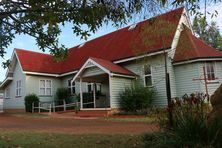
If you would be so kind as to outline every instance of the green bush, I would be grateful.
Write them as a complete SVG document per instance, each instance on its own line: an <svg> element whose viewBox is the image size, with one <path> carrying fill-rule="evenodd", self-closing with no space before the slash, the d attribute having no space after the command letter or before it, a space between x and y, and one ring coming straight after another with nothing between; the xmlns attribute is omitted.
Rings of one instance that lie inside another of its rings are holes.
<svg viewBox="0 0 222 148"><path fill-rule="evenodd" d="M32 112L32 104L33 102L35 106L38 104L39 100L38 96L35 94L30 94L26 96L25 97L24 101L25 99L25 106L26 112Z"/></svg>
<svg viewBox="0 0 222 148"><path fill-rule="evenodd" d="M123 110L128 111L136 112L137 111L146 109L150 107L152 103L153 99L153 98L155 94L153 89L148 87L145 87L138 83L137 83L133 86L128 88L124 88L126 89L120 93L121 107Z"/></svg>
<svg viewBox="0 0 222 148"><path fill-rule="evenodd" d="M84 92L82 93L83 99L83 103L93 102L94 101L93 96L93 92ZM94 104L86 104L82 107L87 108L93 108L94 106ZM80 102L80 93L77 97Z"/></svg>
<svg viewBox="0 0 222 148"><path fill-rule="evenodd" d="M63 99L68 99L70 95L69 92L70 91L66 88L58 88L56 92L56 96L58 101L65 100Z"/></svg>
<svg viewBox="0 0 222 148"><path fill-rule="evenodd" d="M184 147L188 148L192 147L196 148L197 147L222 147L222 136L221 127L218 121L210 122L207 121L208 115L208 108L207 110L208 105L205 100L206 96L202 94L191 94L190 96L186 95L182 98L176 98L172 101L173 109L172 111L173 115L173 126L169 129L163 129L164 132L157 134L151 135L153 134L148 134L144 136L143 141L148 148L151 144L161 147Z"/></svg>
<svg viewBox="0 0 222 148"><path fill-rule="evenodd" d="M222 142L219 141L222 137L219 125L217 121L211 122L212 123L207 123L208 112L207 108L208 104L205 103L206 97L206 95L202 94L198 93L200 94L192 94L189 96L185 95L182 99L176 98L174 102L173 103L174 108L173 109L173 118L174 124L173 129L172 131L175 136L175 139L177 143L185 147L217 147L221 147L222 146Z"/></svg>

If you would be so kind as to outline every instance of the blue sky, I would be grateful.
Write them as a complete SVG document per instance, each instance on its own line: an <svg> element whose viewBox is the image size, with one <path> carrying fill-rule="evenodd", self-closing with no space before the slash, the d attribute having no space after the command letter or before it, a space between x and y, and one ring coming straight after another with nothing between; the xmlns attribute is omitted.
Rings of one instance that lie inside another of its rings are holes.
<svg viewBox="0 0 222 148"><path fill-rule="evenodd" d="M7 50L6 49L7 53L5 56L5 59L9 59L10 58L14 48L19 48L41 52L36 45L35 39L27 35L16 35L15 40L14 38L13 42ZM65 46L69 48L82 43L86 41L85 40L81 40L79 37L75 36L72 32L72 30L69 24L66 25L66 26L62 28L62 32L60 36L60 43L65 45ZM216 21L222 33L222 3L218 3L217 5L208 7L208 11L218 10L219 14L216 18L210 19L212 18L208 17L208 21L209 21L213 20ZM111 25L101 27L95 34L91 34L91 36L87 39L89 40L104 35L117 29L119 29L114 27L110 24ZM0 68L0 81L3 81L5 77L5 74L6 70L1 67ZM131 22L126 25L129 25L141 19L139 18L134 18ZM0 58L0 62L1 64L4 59L2 59ZM123 27L126 26L125 24Z"/></svg>

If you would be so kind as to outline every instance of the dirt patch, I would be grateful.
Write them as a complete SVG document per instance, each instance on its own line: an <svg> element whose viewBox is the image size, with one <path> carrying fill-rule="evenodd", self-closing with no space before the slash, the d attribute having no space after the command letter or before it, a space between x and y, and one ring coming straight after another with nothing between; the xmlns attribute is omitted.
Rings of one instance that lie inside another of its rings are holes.
<svg viewBox="0 0 222 148"><path fill-rule="evenodd" d="M59 133L84 134L139 134L147 132L151 132L158 131L158 128L156 124L139 123L131 122L116 122L108 121L104 119L101 118L97 119L80 119L68 118L70 119L64 118L29 118L22 116L13 116L9 114L0 114L0 131L31 131L38 132Z"/></svg>

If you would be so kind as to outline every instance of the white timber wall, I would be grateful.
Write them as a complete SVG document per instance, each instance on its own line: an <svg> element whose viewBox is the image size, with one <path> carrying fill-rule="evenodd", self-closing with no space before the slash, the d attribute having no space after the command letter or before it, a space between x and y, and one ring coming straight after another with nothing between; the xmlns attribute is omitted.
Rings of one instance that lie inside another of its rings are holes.
<svg viewBox="0 0 222 148"><path fill-rule="evenodd" d="M199 68L200 65L197 63L189 63L191 64L187 64L174 66L175 70L176 82L176 88L178 97L182 97L184 94L188 94L188 95L195 92L201 92L200 83L200 81L193 81L194 78L198 78L200 77Z"/></svg>
<svg viewBox="0 0 222 148"><path fill-rule="evenodd" d="M186 64L174 66L175 67L176 81L176 85L178 97L180 97L184 95L185 94L189 94L197 92L201 92L206 93L205 87L204 80L199 80L193 81L193 78L203 78L204 74L203 73L203 65L204 67L206 62L196 62L194 63ZM215 77L219 78L218 79L213 81L209 81L208 84L208 91L209 95L212 95L217 88L221 85L222 81L222 62L216 62L215 67Z"/></svg>
<svg viewBox="0 0 222 148"><path fill-rule="evenodd" d="M25 107L24 104L24 98L26 94L26 90L25 75L22 71L22 70L18 62L16 60L15 68L13 72L13 81L9 84L8 84L4 90L5 91L7 90L5 89L9 89L9 98L5 98L4 101L4 109L23 109ZM16 82L21 80L21 95L22 96L16 97ZM4 98L5 96L5 92L4 93Z"/></svg>
<svg viewBox="0 0 222 148"><path fill-rule="evenodd" d="M56 97L56 93L57 89L62 87L62 83L60 79L59 78L51 77L40 76L30 75L26 75L26 88L27 86L26 93L27 95L30 94L34 93L35 94L40 98L40 101L45 102L49 101L53 101ZM51 80L52 82L52 95L40 95L40 80Z"/></svg>
<svg viewBox="0 0 222 148"><path fill-rule="evenodd" d="M219 61L215 62L215 77L217 78L219 78L213 81L209 81L208 84L208 92L210 96L214 93L217 88L222 84L222 62ZM206 62L200 62L199 65L199 71L200 75L203 75L203 65L204 67ZM202 80L200 86L202 92L205 92L205 88L204 83Z"/></svg>
<svg viewBox="0 0 222 148"><path fill-rule="evenodd" d="M151 56L153 57L148 57L142 60L139 60L123 64L123 66L138 75L138 78L141 83L144 84L144 77L143 66L146 64L150 65L152 70L152 76L153 88L154 88L156 92L156 97L155 95L153 105L160 107L168 105L167 104L166 88L165 77L165 63L164 56L162 53L161 55ZM170 60L168 57L167 62L168 67L167 68L170 75L171 88L171 92L173 98L174 97L177 95L176 90L175 78L174 71Z"/></svg>
<svg viewBox="0 0 222 148"><path fill-rule="evenodd" d="M120 108L120 92L121 92L126 89L125 88L129 87L127 88L131 87L132 83L133 83L133 79L126 78L120 77L110 77L109 84L110 82L110 90L111 94L110 92L111 97L110 95L111 99L111 108Z"/></svg>

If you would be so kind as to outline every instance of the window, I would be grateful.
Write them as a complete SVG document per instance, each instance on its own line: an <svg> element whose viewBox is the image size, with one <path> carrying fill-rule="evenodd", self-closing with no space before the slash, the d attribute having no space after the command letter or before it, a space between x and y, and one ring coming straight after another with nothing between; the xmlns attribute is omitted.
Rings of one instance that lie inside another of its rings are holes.
<svg viewBox="0 0 222 148"><path fill-rule="evenodd" d="M94 88L95 85L95 92L101 92L101 84L99 83L87 83L87 88L88 92L93 92Z"/></svg>
<svg viewBox="0 0 222 148"><path fill-rule="evenodd" d="M151 67L150 65L144 65L144 85L147 86L152 86L152 80Z"/></svg>
<svg viewBox="0 0 222 148"><path fill-rule="evenodd" d="M16 97L20 97L21 95L21 80L17 81L16 82Z"/></svg>
<svg viewBox="0 0 222 148"><path fill-rule="evenodd" d="M70 94L72 95L76 93L75 88L75 82L72 82L72 80L68 80L68 89Z"/></svg>
<svg viewBox="0 0 222 148"><path fill-rule="evenodd" d="M92 92L93 90L93 83L87 83L87 86L88 92Z"/></svg>
<svg viewBox="0 0 222 148"><path fill-rule="evenodd" d="M101 92L101 89L102 87L100 83L97 83L96 86L96 92Z"/></svg>
<svg viewBox="0 0 222 148"><path fill-rule="evenodd" d="M39 89L40 95L52 95L52 80L40 80L40 91Z"/></svg>
<svg viewBox="0 0 222 148"><path fill-rule="evenodd" d="M205 71L206 69L206 74L207 78L209 81L214 80L215 80L215 63L213 62L210 62L206 63L206 67Z"/></svg>
<svg viewBox="0 0 222 148"><path fill-rule="evenodd" d="M5 90L5 99L9 99L10 97L10 89L8 88L6 89Z"/></svg>

